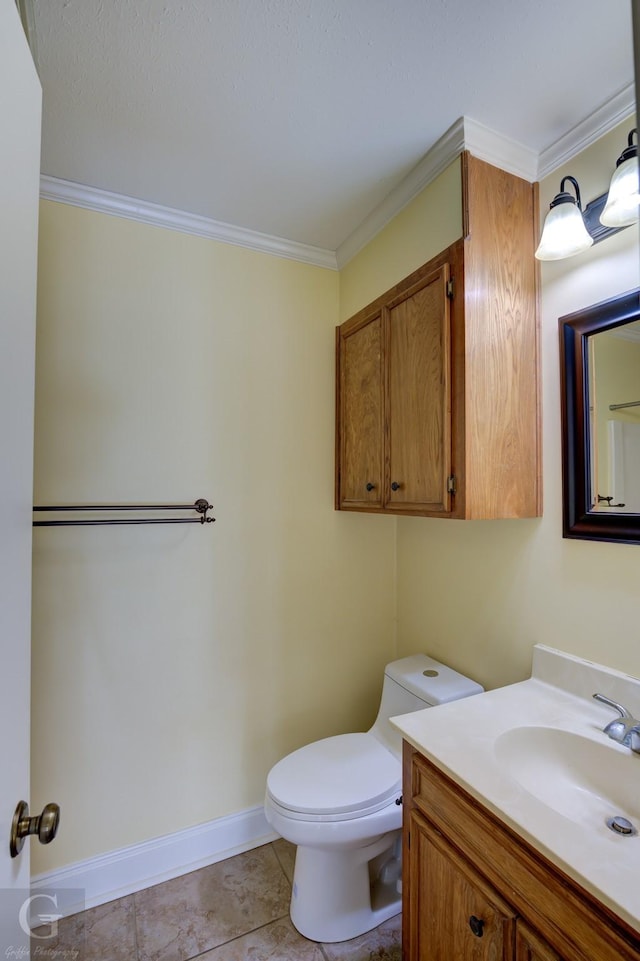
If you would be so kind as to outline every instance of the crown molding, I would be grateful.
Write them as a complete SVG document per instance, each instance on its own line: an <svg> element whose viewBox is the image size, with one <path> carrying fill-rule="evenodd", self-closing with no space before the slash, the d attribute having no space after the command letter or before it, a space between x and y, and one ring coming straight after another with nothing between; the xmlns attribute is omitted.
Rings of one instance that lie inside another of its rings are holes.
<svg viewBox="0 0 640 961"><path fill-rule="evenodd" d="M40 179L40 196L44 199L67 204L205 238L320 267L337 270L336 255L333 251L238 227L186 212L136 199L123 195L44 175Z"/></svg>
<svg viewBox="0 0 640 961"><path fill-rule="evenodd" d="M537 153L467 117L461 117L454 123L400 183L382 201L336 250L338 269L342 268L430 183L441 173L465 150L469 150L474 156L530 181L536 180L537 164Z"/></svg>
<svg viewBox="0 0 640 961"><path fill-rule="evenodd" d="M538 168L538 179L541 180L570 161L577 155L626 119L636 113L635 86L631 83L620 91L574 127L540 153Z"/></svg>
<svg viewBox="0 0 640 961"><path fill-rule="evenodd" d="M634 85L630 84L539 154L527 147L467 117L459 118L406 176L334 251L246 229L126 196L43 175L41 179L41 197L47 199L178 231L332 270L340 270L428 185L438 176L466 149L476 157L529 181L542 180L633 114L636 110Z"/></svg>
<svg viewBox="0 0 640 961"><path fill-rule="evenodd" d="M538 152L516 141L497 132L470 118L464 117L464 148L477 158L500 168L516 176L531 182L536 181L538 170Z"/></svg>

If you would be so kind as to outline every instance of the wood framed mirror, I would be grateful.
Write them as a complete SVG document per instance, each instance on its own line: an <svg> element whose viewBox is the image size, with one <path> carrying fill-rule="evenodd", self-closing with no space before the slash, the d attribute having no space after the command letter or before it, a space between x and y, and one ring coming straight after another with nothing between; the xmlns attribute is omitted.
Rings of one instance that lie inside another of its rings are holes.
<svg viewBox="0 0 640 961"><path fill-rule="evenodd" d="M563 492L563 537L640 544L640 288L559 318L560 337Z"/></svg>

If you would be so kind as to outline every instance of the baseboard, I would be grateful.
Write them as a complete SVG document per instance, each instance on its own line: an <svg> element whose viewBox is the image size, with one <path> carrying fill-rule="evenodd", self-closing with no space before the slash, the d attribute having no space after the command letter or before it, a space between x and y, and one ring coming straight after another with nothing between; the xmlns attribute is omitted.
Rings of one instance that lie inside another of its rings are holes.
<svg viewBox="0 0 640 961"><path fill-rule="evenodd" d="M213 820L201 825L114 851L60 868L54 871L37 875L32 878L32 889L69 890L69 897L60 898L60 911L66 916L125 896L148 887L182 875L267 843L279 837L271 830L261 806Z"/></svg>

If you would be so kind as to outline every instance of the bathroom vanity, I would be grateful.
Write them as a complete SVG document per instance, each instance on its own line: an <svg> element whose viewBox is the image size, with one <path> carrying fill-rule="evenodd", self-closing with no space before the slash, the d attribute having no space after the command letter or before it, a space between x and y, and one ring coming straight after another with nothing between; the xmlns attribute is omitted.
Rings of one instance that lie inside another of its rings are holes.
<svg viewBox="0 0 640 961"><path fill-rule="evenodd" d="M631 930L620 918L524 840L405 741L403 796L405 800L403 933L404 961L485 961L636 961L640 956L640 934Z"/></svg>
<svg viewBox="0 0 640 961"><path fill-rule="evenodd" d="M640 957L640 835L619 836L607 826L608 815L623 815L640 828L640 757L603 735L602 728L616 713L598 706L591 696L594 691L603 691L637 711L640 704L638 681L541 647L536 647L532 679L433 710L393 719L405 736L403 800L403 961L637 961Z"/></svg>

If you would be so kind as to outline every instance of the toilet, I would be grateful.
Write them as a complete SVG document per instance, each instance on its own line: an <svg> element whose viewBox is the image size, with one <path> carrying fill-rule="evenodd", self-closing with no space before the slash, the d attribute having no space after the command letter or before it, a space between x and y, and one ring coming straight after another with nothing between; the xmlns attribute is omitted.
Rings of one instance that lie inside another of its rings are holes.
<svg viewBox="0 0 640 961"><path fill-rule="evenodd" d="M482 686L423 654L395 660L385 668L381 701L376 721L368 732L337 735L304 746L277 762L267 777L265 814L274 831L297 846L290 911L292 923L303 936L319 942L339 942L363 934L401 911L402 738L388 719L483 692Z"/></svg>

